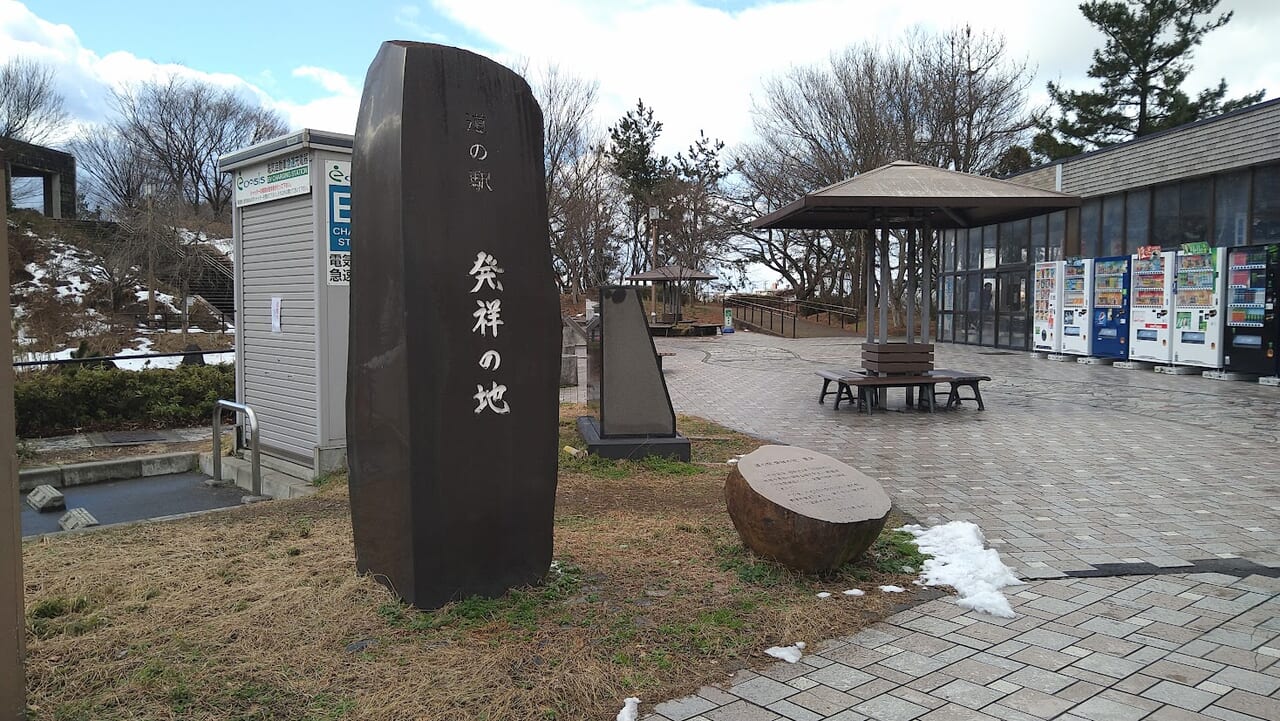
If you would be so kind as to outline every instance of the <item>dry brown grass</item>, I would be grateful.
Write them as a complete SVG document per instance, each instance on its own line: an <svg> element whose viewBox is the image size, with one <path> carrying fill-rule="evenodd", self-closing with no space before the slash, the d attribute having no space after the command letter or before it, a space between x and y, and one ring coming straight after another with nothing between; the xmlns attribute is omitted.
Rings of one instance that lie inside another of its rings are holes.
<svg viewBox="0 0 1280 721"><path fill-rule="evenodd" d="M889 612L885 596L846 597L837 593L853 584L906 583L910 578L876 571L876 564L896 568L897 559L872 557L828 580L790 574L743 552L720 499L726 466L585 461L562 454L555 536L556 570L543 586L517 590L498 600L472 599L429 613L401 606L383 586L355 574L346 485L337 478L311 499L266 504L180 521L44 539L25 545L30 701L36 719L611 719L627 695L658 702L725 679L732 670L770 662L761 652L770 645L845 635ZM735 447L750 448L757 441L704 424L704 434L730 438ZM832 599L814 597L822 589L837 592ZM562 414L567 425L577 413L571 407Z"/></svg>

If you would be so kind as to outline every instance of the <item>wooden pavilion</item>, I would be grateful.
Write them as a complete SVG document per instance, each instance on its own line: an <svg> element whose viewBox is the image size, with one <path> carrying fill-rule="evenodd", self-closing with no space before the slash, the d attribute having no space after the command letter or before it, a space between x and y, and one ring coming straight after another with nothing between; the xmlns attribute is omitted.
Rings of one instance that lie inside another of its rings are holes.
<svg viewBox="0 0 1280 721"><path fill-rule="evenodd" d="M872 374L923 373L932 370L933 347L930 343L932 236L934 230L973 227L1022 219L1081 205L1080 197L1026 186L1007 181L903 161L897 161L808 194L778 210L761 217L752 224L756 229L866 229L866 303L867 335L863 350L863 368ZM923 303L918 337L915 328L915 302L907 303L906 342L889 342L890 230L902 232L902 257L915 259L915 243L920 243L924 273L913 263L906 271L908 297L915 298L921 279ZM875 298L875 266L880 270L880 295Z"/></svg>

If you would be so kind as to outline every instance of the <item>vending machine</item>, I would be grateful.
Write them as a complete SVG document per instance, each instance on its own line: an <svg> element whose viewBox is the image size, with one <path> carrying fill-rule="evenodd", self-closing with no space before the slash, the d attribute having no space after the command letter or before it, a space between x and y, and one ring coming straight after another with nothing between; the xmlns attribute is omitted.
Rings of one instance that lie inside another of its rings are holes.
<svg viewBox="0 0 1280 721"><path fill-rule="evenodd" d="M1172 359L1172 345L1170 341L1170 333L1175 257L1174 251L1162 252L1158 246L1146 246L1131 258L1131 275L1129 359L1133 360L1169 364Z"/></svg>
<svg viewBox="0 0 1280 721"><path fill-rule="evenodd" d="M1093 261L1093 307L1091 315L1090 334L1092 341L1091 354L1098 357L1124 360L1128 358L1129 326L1130 256L1100 258Z"/></svg>
<svg viewBox="0 0 1280 721"><path fill-rule="evenodd" d="M1037 262L1034 271L1034 288L1033 350L1041 352L1060 353L1062 346L1062 325L1060 317L1062 308L1063 290L1062 280L1064 261Z"/></svg>
<svg viewBox="0 0 1280 721"><path fill-rule="evenodd" d="M1177 253L1172 333L1173 363L1219 369L1223 367L1223 310L1222 305L1225 276L1224 270L1226 257L1226 251L1209 247L1207 243L1195 243L1187 245Z"/></svg>
<svg viewBox="0 0 1280 721"><path fill-rule="evenodd" d="M1063 274L1062 353L1086 356L1091 355L1092 337L1090 330L1090 321L1093 300L1090 290L1094 265L1093 259L1076 259L1064 261Z"/></svg>
<svg viewBox="0 0 1280 721"><path fill-rule="evenodd" d="M1280 244L1237 248L1227 250L1227 311L1224 361L1228 371L1264 375L1277 374L1277 346L1280 342L1280 330L1276 310L1278 287L1280 283Z"/></svg>

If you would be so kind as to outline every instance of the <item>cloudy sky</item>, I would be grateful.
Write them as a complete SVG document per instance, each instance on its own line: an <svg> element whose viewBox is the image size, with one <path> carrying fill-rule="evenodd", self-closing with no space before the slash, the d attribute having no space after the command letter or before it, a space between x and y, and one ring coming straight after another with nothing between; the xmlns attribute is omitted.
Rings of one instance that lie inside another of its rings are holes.
<svg viewBox="0 0 1280 721"><path fill-rule="evenodd" d="M863 40L892 42L913 25L940 31L964 23L1005 33L1014 57L1027 59L1037 72L1031 100L1043 103L1045 81L1058 80L1069 87L1083 87L1091 50L1102 42L1071 1L1059 0L698 0L343 0L222 0L196 3L182 0L25 0L0 0L0 62L15 55L37 58L56 66L69 109L79 121L94 122L109 114L109 88L175 70L220 83L241 85L281 111L294 126L353 132L363 74L382 40L420 40L461 46L510 64L524 62L535 68L548 63L600 83L599 125L604 128L643 97L666 126L661 149L670 154L682 149L702 130L731 144L750 139L752 97L759 97L762 80L795 66L823 62L831 53ZM1270 0L1222 0L1221 9L1236 12L1232 23L1210 35L1195 57L1197 70L1185 87L1196 90L1225 76L1235 95L1264 88L1269 98L1280 96L1280 55L1274 48L1280 33L1280 4Z"/></svg>

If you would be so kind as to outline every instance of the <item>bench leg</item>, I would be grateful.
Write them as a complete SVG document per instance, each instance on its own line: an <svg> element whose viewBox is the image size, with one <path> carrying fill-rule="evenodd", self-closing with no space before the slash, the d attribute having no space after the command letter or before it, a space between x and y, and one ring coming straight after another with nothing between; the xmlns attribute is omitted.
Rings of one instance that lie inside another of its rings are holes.
<svg viewBox="0 0 1280 721"><path fill-rule="evenodd" d="M824 379L822 389L820 393L819 400L819 404L824 404L825 396L829 394L829 385L831 381L830 379Z"/></svg>
<svg viewBox="0 0 1280 721"><path fill-rule="evenodd" d="M974 398L977 402L979 410L986 410L980 393L979 386L979 382L974 382L971 387L974 394Z"/></svg>

